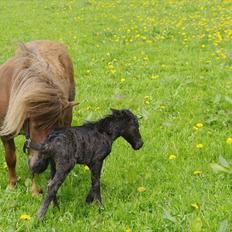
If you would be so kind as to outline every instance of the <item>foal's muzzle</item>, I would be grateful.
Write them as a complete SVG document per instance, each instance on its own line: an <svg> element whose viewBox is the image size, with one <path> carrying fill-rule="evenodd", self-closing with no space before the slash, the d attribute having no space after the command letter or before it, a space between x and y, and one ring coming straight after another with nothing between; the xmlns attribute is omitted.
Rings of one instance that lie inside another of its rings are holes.
<svg viewBox="0 0 232 232"><path fill-rule="evenodd" d="M138 142L134 145L133 146L134 151L135 150L139 150L143 145L144 144L143 140L141 140Z"/></svg>

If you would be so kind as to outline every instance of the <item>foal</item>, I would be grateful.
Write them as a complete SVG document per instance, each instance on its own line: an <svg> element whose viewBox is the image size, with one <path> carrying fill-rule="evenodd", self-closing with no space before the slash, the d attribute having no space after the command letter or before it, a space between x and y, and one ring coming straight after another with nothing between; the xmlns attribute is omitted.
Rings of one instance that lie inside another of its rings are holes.
<svg viewBox="0 0 232 232"><path fill-rule="evenodd" d="M48 189L44 200L38 212L38 217L43 218L51 201L53 201L56 206L59 207L58 202L56 197L56 193L68 174L76 164L86 164L90 168L92 184L85 202L90 203L95 200L101 208L102 206L100 190L100 175L104 159L110 154L112 148L112 144L117 138L121 136L129 143L130 143L134 150L138 150L142 147L143 143L139 130L139 124L135 115L130 110L118 110L112 109L112 114L96 122L87 123L81 126L73 127L65 127L58 129L56 129L52 132L41 146L39 155L40 157L37 164L33 166L33 173L41 173L46 169L49 163L51 164L51 178L48 184Z"/></svg>

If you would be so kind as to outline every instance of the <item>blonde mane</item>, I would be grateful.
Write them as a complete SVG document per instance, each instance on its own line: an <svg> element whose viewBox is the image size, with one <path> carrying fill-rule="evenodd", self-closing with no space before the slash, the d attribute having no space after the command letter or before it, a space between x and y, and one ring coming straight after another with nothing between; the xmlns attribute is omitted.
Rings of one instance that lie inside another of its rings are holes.
<svg viewBox="0 0 232 232"><path fill-rule="evenodd" d="M62 116L64 110L69 104L68 98L64 91L64 80L56 77L54 71L38 52L29 48L22 44L16 54L15 59L17 69L14 75L14 80L11 91L8 109L2 125L0 129L0 136L13 135L17 135L23 127L24 122L27 118L31 118L39 123L39 126L47 127L51 127L58 122L58 121Z"/></svg>

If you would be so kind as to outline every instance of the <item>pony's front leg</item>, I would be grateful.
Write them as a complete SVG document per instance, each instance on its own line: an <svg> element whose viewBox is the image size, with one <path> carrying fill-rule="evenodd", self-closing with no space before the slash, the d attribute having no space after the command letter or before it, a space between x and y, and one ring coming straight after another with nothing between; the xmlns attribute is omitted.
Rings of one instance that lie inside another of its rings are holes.
<svg viewBox="0 0 232 232"><path fill-rule="evenodd" d="M89 203L93 202L95 200L98 204L101 209L105 208L104 207L104 205L102 203L100 189L100 177L103 161L98 161L96 162L90 166L91 174L91 178L92 184L89 192L86 198L86 202Z"/></svg>
<svg viewBox="0 0 232 232"><path fill-rule="evenodd" d="M16 161L15 146L14 139L7 140L3 138L1 138L2 141L4 146L5 152L5 160L7 164L8 170L8 176L9 180L8 187L12 187L15 186L17 180L15 168L16 166Z"/></svg>
<svg viewBox="0 0 232 232"><path fill-rule="evenodd" d="M33 174L32 179L32 195L36 197L39 196L40 193L42 193L42 190L37 186L36 181L36 176L38 175Z"/></svg>

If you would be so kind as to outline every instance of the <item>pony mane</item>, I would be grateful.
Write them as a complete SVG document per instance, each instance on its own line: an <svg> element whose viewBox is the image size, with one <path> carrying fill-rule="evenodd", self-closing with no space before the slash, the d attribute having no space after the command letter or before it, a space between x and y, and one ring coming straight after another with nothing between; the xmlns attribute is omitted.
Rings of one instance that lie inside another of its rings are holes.
<svg viewBox="0 0 232 232"><path fill-rule="evenodd" d="M31 118L39 123L39 126L49 128L55 125L61 117L64 110L68 106L69 102L63 89L64 83L60 78L55 78L55 74L48 64L38 52L21 44L20 49L16 52L15 63L17 68L14 74L14 80L11 91L8 109L2 125L0 129L0 136L17 135L23 127L24 122L27 118Z"/></svg>

